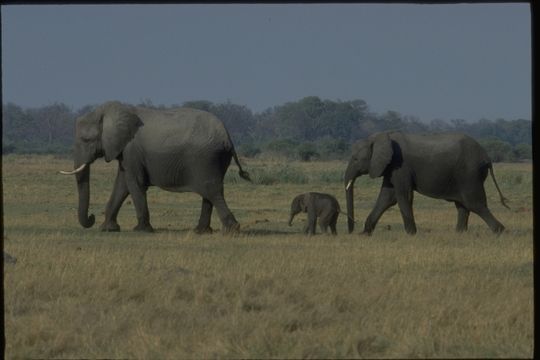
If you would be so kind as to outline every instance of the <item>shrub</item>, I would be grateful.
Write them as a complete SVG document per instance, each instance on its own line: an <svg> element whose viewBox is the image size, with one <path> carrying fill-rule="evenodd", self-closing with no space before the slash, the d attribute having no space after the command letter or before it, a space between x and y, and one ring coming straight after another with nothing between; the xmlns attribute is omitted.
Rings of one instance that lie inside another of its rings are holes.
<svg viewBox="0 0 540 360"><path fill-rule="evenodd" d="M520 143L521 144L517 144L514 148L514 153L516 158L520 160L531 159L532 159L532 147L530 144Z"/></svg>
<svg viewBox="0 0 540 360"><path fill-rule="evenodd" d="M325 138L319 141L319 150L322 158L327 159L342 159L349 156L350 149L350 145L342 139L330 138Z"/></svg>
<svg viewBox="0 0 540 360"><path fill-rule="evenodd" d="M268 143L265 148L266 151L271 152L282 155L284 155L290 158L294 158L296 150L299 145L298 141L290 139L278 139L280 140L275 140Z"/></svg>
<svg viewBox="0 0 540 360"><path fill-rule="evenodd" d="M253 144L249 143L245 143L238 146L238 151L239 155L244 156L250 158L252 158L261 153L261 149Z"/></svg>
<svg viewBox="0 0 540 360"><path fill-rule="evenodd" d="M318 153L314 144L310 142L307 142L302 144L297 147L297 153L301 161L311 161L312 159L316 159L320 158L320 154Z"/></svg>
<svg viewBox="0 0 540 360"><path fill-rule="evenodd" d="M493 162L511 161L515 160L514 153L512 150L512 146L508 143L500 140L496 138L484 138L479 141L486 151Z"/></svg>

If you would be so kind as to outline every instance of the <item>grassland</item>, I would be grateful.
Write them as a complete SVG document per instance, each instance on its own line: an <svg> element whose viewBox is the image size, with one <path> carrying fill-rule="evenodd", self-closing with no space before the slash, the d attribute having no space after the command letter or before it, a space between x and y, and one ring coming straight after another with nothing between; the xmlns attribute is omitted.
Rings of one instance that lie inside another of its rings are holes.
<svg viewBox="0 0 540 360"><path fill-rule="evenodd" d="M71 169L71 161L50 156L7 156L3 158L5 250L19 260L15 265L5 265L6 357L13 358L413 358L417 357L532 358L533 340L532 170L531 164L495 164L495 173L505 196L510 199L511 211L502 207L490 178L485 183L491 210L508 230L496 238L479 218L472 214L467 234L455 234L456 211L453 204L416 195L415 206L418 234L412 237L405 235L398 208L386 211L372 237L364 237L358 233L377 196L380 180L358 179L355 191L358 226L355 234L347 234L344 215L338 221L338 237L319 235L308 238L301 235L302 221L298 218L291 228L286 225L290 201L294 195L307 191L324 191L335 195L345 209L342 174L346 165L342 162L290 163L284 168L281 161L242 161L257 183L250 184L238 179L234 165L227 176L226 199L244 229L239 236L195 235L192 231L200 212L200 198L193 194L175 194L152 188L148 196L154 234L139 234L130 230L135 224L134 208L128 200L119 214L120 233L100 233L97 228L83 229L77 224L75 179L55 174L58 169ZM99 161L92 168L91 209L100 224L113 181L116 164ZM214 213L213 228L222 226Z"/></svg>

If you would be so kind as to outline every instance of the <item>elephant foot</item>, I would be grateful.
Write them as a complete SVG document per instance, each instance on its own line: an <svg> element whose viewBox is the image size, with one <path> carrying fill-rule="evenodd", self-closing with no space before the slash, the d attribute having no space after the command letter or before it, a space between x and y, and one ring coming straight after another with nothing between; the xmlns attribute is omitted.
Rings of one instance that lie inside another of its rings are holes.
<svg viewBox="0 0 540 360"><path fill-rule="evenodd" d="M132 229L135 231L146 232L154 232L154 230L152 226L148 223L140 223Z"/></svg>
<svg viewBox="0 0 540 360"><path fill-rule="evenodd" d="M209 226L198 226L192 231L197 234L211 234L213 233L213 229Z"/></svg>
<svg viewBox="0 0 540 360"><path fill-rule="evenodd" d="M104 232L119 232L120 230L120 226L115 222L111 221L109 222L105 222L100 226L100 230Z"/></svg>
<svg viewBox="0 0 540 360"><path fill-rule="evenodd" d="M497 224L493 229L492 227L492 231L496 234L499 235L503 233L505 229L505 227L501 224Z"/></svg>

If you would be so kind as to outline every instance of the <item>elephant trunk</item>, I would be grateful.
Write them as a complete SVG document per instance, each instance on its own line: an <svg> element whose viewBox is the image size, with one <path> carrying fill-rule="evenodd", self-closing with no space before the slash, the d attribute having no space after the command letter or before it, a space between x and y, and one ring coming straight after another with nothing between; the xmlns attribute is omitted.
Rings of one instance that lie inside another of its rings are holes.
<svg viewBox="0 0 540 360"><path fill-rule="evenodd" d="M353 186L352 183L346 191L347 212L348 220L347 218L348 226L348 232L351 233L354 231L354 209L353 190Z"/></svg>
<svg viewBox="0 0 540 360"><path fill-rule="evenodd" d="M78 191L79 200L78 207L78 218L80 223L82 227L87 228L92 227L95 222L95 217L92 213L89 217L88 215L89 205L90 191L89 187L90 187L89 181L90 177L90 166L88 165L81 171L76 174L76 178Z"/></svg>
<svg viewBox="0 0 540 360"><path fill-rule="evenodd" d="M354 223L355 225L354 216L354 182L356 178L356 173L349 164L345 173L345 179L344 179L346 195L347 211L348 232L351 233L354 231Z"/></svg>
<svg viewBox="0 0 540 360"><path fill-rule="evenodd" d="M291 213L288 224L290 226L292 226L293 218L294 220L295 214L293 213Z"/></svg>

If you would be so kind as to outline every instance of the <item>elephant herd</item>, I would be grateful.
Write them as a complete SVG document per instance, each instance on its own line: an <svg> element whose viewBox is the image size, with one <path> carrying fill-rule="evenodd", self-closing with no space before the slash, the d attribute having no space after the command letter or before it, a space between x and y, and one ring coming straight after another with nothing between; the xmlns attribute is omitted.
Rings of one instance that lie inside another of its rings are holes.
<svg viewBox="0 0 540 360"><path fill-rule="evenodd" d="M248 173L242 169L228 131L217 117L205 111L187 108L161 110L127 105L116 102L108 102L77 119L74 149L74 170L60 172L67 175L75 175L78 192L78 218L81 225L87 229L95 223L94 214L88 214L90 191L90 166L97 158L104 157L107 162L117 159L118 167L113 190L105 209L105 218L100 227L102 231L120 231L117 215L125 199L131 194L137 217L136 231L152 231L146 194L149 186L157 186L167 191L180 192L195 192L202 197L201 212L195 233L212 233L210 223L212 212L215 206L225 232L237 232L241 227L225 202L223 180L232 159L237 164L241 178L251 181ZM349 233L354 231L354 183L357 177L367 173L371 178L382 177L382 185L375 205L365 221L363 232L371 235L382 214L393 205L398 204L407 234L416 234L416 228L412 206L414 192L455 203L457 211L457 232L466 231L470 212L479 215L496 234L502 232L505 228L492 214L487 206L484 182L489 171L504 206L508 207L495 179L492 164L485 150L472 137L456 133L426 134L407 134L399 132L381 132L353 144L352 154L344 175ZM315 192L309 192L298 196L292 201L289 225L298 212L308 212L308 222L303 232L314 235L317 218L324 233L329 228L336 235L336 221L341 210L334 196Z"/></svg>

